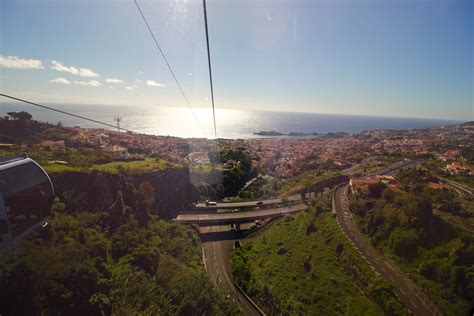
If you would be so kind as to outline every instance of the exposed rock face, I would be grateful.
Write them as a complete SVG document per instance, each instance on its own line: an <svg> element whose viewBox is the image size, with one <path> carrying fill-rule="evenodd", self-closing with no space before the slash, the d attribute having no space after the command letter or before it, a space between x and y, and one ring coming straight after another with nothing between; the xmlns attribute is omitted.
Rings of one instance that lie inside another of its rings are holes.
<svg viewBox="0 0 474 316"><path fill-rule="evenodd" d="M137 190L143 182L148 182L154 188L154 198L149 206L150 212L158 215L163 218L167 219L174 218L180 210L187 208L189 204L198 200L202 194L212 197L215 193L214 189L208 185L201 183L194 185L190 180L189 170L182 168L169 168L163 171L150 173L139 173L126 175L128 183L124 185L123 175L98 172L94 171L82 172L69 172L53 173L50 175L54 185L57 196L61 198L65 192L84 193L87 201L89 211L102 211L108 209L115 199L118 190L127 191L123 192L124 196L134 197L138 199ZM133 207L140 204L139 201L131 201L129 197L126 203Z"/></svg>

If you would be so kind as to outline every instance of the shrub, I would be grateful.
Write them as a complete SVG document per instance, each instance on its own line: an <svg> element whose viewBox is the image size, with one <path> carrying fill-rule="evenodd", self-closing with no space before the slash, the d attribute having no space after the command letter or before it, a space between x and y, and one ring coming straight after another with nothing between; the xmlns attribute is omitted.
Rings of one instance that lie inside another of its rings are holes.
<svg viewBox="0 0 474 316"><path fill-rule="evenodd" d="M418 248L421 244L421 241L417 232L413 229L405 229L398 227L393 230L390 236L389 241L389 245L392 250L397 256L410 260L417 256Z"/></svg>

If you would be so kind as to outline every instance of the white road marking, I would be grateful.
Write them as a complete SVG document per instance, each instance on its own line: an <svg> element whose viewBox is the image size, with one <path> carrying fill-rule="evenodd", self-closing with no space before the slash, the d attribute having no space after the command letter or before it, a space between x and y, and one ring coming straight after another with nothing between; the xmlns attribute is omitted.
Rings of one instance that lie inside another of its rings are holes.
<svg viewBox="0 0 474 316"><path fill-rule="evenodd" d="M349 210L348 206L348 202L345 198L347 187L342 190L343 196L339 197L340 201L339 206L336 204L336 210L338 214L336 220L342 231L351 244L352 244L357 251L367 262L376 275L381 276L380 274L366 257L360 251L356 244L359 244L356 234L346 227L350 227L352 223L346 218L351 218L353 217ZM373 256L374 262L377 261L378 262L383 261L388 268L394 272L397 272L392 265L391 265L382 258L377 256ZM384 273L388 273L387 272L382 265L378 265L377 269L381 270ZM412 301L409 302L418 310L418 306ZM393 277L389 275L388 277L394 284L395 282ZM400 288L400 291L405 295L407 295L405 291ZM354 239L354 243L348 235L349 233ZM420 299L422 303L426 305L426 303L421 299ZM399 294L395 293L394 294L399 298ZM365 243L361 242L359 243L362 245ZM348 232L346 234L346 228ZM370 256L370 251L368 253Z"/></svg>
<svg viewBox="0 0 474 316"><path fill-rule="evenodd" d="M393 271L395 271L393 267L387 262L384 263Z"/></svg>

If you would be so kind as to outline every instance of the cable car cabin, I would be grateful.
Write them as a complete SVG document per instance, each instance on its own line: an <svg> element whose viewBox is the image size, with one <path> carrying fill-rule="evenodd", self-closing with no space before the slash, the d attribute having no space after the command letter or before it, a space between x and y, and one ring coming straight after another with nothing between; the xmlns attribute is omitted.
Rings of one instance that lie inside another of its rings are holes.
<svg viewBox="0 0 474 316"><path fill-rule="evenodd" d="M47 217L49 216L54 196L54 191L52 183L48 175L41 166L26 156L16 156L0 157L0 222L1 250L14 247L18 241L23 239L38 229L45 226Z"/></svg>

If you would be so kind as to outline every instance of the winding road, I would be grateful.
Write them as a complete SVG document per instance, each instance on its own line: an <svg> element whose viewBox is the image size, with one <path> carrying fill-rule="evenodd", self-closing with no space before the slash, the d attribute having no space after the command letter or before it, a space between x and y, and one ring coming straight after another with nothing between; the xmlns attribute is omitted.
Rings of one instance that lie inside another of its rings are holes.
<svg viewBox="0 0 474 316"><path fill-rule="evenodd" d="M443 315L442 311L424 294L414 282L410 279L397 267L393 261L377 252L367 241L358 230L352 215L349 209L349 202L347 198L348 192L348 186L346 185L337 189L335 195L335 204L337 215L337 222L351 244L355 247L358 252L368 263L375 273L391 282L394 286L394 291L397 296L409 311L414 315Z"/></svg>
<svg viewBox="0 0 474 316"><path fill-rule="evenodd" d="M465 197L471 197L473 194L474 196L474 189L471 188L467 186L454 181L450 180L446 178L440 177L438 176L437 178L443 182L447 183L450 186L459 194Z"/></svg>
<svg viewBox="0 0 474 316"><path fill-rule="evenodd" d="M239 308L244 315L262 315L259 311L235 286L231 270L230 255L233 250L234 240L219 240L217 241L211 241L202 243L203 259L205 266L210 278L219 291L223 292L226 297L234 302ZM211 226L210 229L214 228L218 230L219 226Z"/></svg>
<svg viewBox="0 0 474 316"><path fill-rule="evenodd" d="M283 202L280 198L258 201L234 202L224 202L211 206L207 206L202 203L196 205L193 211L241 208L240 212L227 212L199 213L195 212L177 215L177 222L192 224L199 224L203 242L202 247L203 261L211 280L219 290L224 293L226 297L234 302L245 315L262 315L263 313L246 295L237 288L232 275L230 258L235 242L245 236L240 230L234 231L230 230L229 223L242 223L241 227L250 226L255 219L274 218L301 211L308 207L301 202L301 194L288 197L288 202L296 203L289 206L264 209L258 209L262 207L279 204ZM441 311L418 287L414 282L410 279L388 258L378 253L364 238L358 230L349 209L347 196L348 192L348 185L343 185L336 190L334 202L337 220L340 227L350 242L378 275L390 281L394 286L395 294L413 315L444 315ZM388 174L420 163L420 161L402 161L382 170L379 174Z"/></svg>

